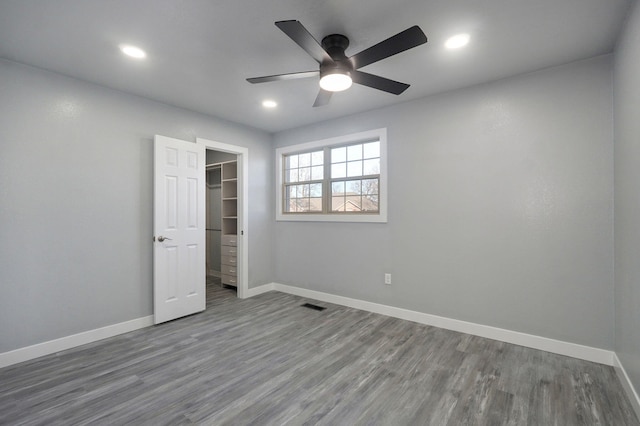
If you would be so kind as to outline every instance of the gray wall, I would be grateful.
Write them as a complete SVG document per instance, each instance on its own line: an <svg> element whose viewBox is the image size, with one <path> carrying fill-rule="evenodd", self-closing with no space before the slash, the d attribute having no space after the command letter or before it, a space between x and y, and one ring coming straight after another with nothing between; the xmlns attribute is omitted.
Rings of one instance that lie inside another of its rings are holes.
<svg viewBox="0 0 640 426"><path fill-rule="evenodd" d="M354 224L277 222L275 230L275 274L276 282L507 329L613 350L613 213L612 68L610 55L551 69L276 134L273 139L277 147L382 127L388 127L389 215L388 224ZM383 285L383 273L392 272L393 286Z"/></svg>
<svg viewBox="0 0 640 426"><path fill-rule="evenodd" d="M0 352L6 351L152 314L152 138L157 134L193 141L198 137L249 147L249 198L249 226L250 288L274 280L271 252L273 221L273 162L271 136L266 133L40 70L0 60L0 288Z"/></svg>
<svg viewBox="0 0 640 426"><path fill-rule="evenodd" d="M622 34L616 51L614 72L615 80L614 96L615 126L615 302L616 311L615 332L615 351L636 389L640 391L640 198L640 85L637 80L640 73L640 4L636 2L634 9L629 15L626 27Z"/></svg>

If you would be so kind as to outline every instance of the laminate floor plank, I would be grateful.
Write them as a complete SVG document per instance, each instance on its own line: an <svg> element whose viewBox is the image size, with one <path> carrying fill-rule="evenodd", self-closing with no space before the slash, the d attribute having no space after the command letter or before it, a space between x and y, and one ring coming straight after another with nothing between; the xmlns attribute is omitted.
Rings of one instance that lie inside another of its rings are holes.
<svg viewBox="0 0 640 426"><path fill-rule="evenodd" d="M315 425L591 425L640 426L612 367L343 307L271 291L249 299L237 299L234 289L224 288L214 281L207 285L207 308L205 312L0 369L0 425L13 425ZM300 306L307 301L327 308L320 312Z"/></svg>

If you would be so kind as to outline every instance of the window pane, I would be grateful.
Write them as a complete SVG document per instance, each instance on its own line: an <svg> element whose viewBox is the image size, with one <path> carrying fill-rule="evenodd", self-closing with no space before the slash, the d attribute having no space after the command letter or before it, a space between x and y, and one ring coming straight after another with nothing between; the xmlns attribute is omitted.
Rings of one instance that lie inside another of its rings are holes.
<svg viewBox="0 0 640 426"><path fill-rule="evenodd" d="M298 155L290 155L285 157L285 168L288 169L293 168L297 168L298 166Z"/></svg>
<svg viewBox="0 0 640 426"><path fill-rule="evenodd" d="M333 195L344 194L345 192L345 182L343 181L339 182L336 182L332 183L332 193Z"/></svg>
<svg viewBox="0 0 640 426"><path fill-rule="evenodd" d="M350 177L362 176L362 161L351 161L347 163L347 176ZM331 176L334 177L339 177L337 176Z"/></svg>
<svg viewBox="0 0 640 426"><path fill-rule="evenodd" d="M300 198L296 200L297 202L297 211L302 212L308 212L309 210L310 203L308 198Z"/></svg>
<svg viewBox="0 0 640 426"><path fill-rule="evenodd" d="M310 211L319 212L323 211L322 210L322 199L321 197L317 198L310 198L309 201L310 201L309 208Z"/></svg>
<svg viewBox="0 0 640 426"><path fill-rule="evenodd" d="M299 169L299 180L300 182L307 181L311 179L311 167L305 167Z"/></svg>
<svg viewBox="0 0 640 426"><path fill-rule="evenodd" d="M345 211L345 198L341 196L337 197L332 197L332 211Z"/></svg>
<svg viewBox="0 0 640 426"><path fill-rule="evenodd" d="M347 187L347 193L350 194L361 194L361 182L363 181L357 180L353 181L349 181L346 183Z"/></svg>
<svg viewBox="0 0 640 426"><path fill-rule="evenodd" d="M359 144L358 145L354 145L347 147L347 158L349 161L362 159L362 146L363 145Z"/></svg>
<svg viewBox="0 0 640 426"><path fill-rule="evenodd" d="M324 167L322 166L314 166L316 167L312 167L311 178L311 180L322 180L323 178L323 172Z"/></svg>
<svg viewBox="0 0 640 426"><path fill-rule="evenodd" d="M296 186L297 190L296 193L296 197L299 198L307 197L309 192L309 188L308 190L309 185L298 185Z"/></svg>
<svg viewBox="0 0 640 426"><path fill-rule="evenodd" d="M361 196L349 195L346 198L345 211L356 212L356 211L360 211L362 210L361 205Z"/></svg>
<svg viewBox="0 0 640 426"><path fill-rule="evenodd" d="M298 180L298 169L291 169L293 170L288 170L286 173L286 183L297 182Z"/></svg>
<svg viewBox="0 0 640 426"><path fill-rule="evenodd" d="M296 198L296 185L291 185L293 186L288 186L286 190L287 196L287 198Z"/></svg>
<svg viewBox="0 0 640 426"><path fill-rule="evenodd" d="M309 194L310 197L322 197L322 184L318 183L319 184L312 184L310 185Z"/></svg>
<svg viewBox="0 0 640 426"><path fill-rule="evenodd" d="M331 167L331 177L334 178L342 178L346 176L346 163L340 163L336 164L332 164Z"/></svg>
<svg viewBox="0 0 640 426"><path fill-rule="evenodd" d="M285 212L289 212L290 210L291 195L292 195L291 191L292 187L286 187L285 185L284 192L284 200L283 209ZM295 189L294 187L293 195L295 195Z"/></svg>
<svg viewBox="0 0 640 426"><path fill-rule="evenodd" d="M379 157L374 159L364 160L364 168L363 175L370 175L379 174L380 172L380 161Z"/></svg>
<svg viewBox="0 0 640 426"><path fill-rule="evenodd" d="M293 185L285 187L285 195L286 201L285 199L284 207L285 211L290 212L295 211L296 205L296 190L297 186L296 185Z"/></svg>
<svg viewBox="0 0 640 426"><path fill-rule="evenodd" d="M331 163L335 163L344 162L346 161L346 147L343 147L339 148L335 148L331 150Z"/></svg>
<svg viewBox="0 0 640 426"><path fill-rule="evenodd" d="M378 179L366 179L362 181L362 193L368 195L379 194L379 189L378 187L379 183Z"/></svg>
<svg viewBox="0 0 640 426"><path fill-rule="evenodd" d="M374 195L372 196L364 196L362 197L363 207L363 211L365 211L374 212L379 210L378 195Z"/></svg>
<svg viewBox="0 0 640 426"><path fill-rule="evenodd" d="M307 167L311 165L311 154L309 153L305 153L303 154L299 154L299 167Z"/></svg>
<svg viewBox="0 0 640 426"><path fill-rule="evenodd" d="M312 153L311 154L311 164L314 166L319 165L323 165L324 163L324 152L322 151L317 151Z"/></svg>
<svg viewBox="0 0 640 426"><path fill-rule="evenodd" d="M370 143L364 144L364 158L373 158L380 157L380 142L374 142Z"/></svg>

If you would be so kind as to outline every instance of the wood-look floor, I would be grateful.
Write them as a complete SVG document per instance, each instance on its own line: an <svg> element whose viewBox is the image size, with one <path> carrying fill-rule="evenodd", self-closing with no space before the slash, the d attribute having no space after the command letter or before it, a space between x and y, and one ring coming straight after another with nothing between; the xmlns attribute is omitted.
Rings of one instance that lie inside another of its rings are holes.
<svg viewBox="0 0 640 426"><path fill-rule="evenodd" d="M222 424L424 425L640 425L611 367L342 307L275 292L244 300L235 299L235 291L210 285L206 312L105 340L0 370L0 425L145 425ZM321 312L299 306L308 301L328 308Z"/></svg>

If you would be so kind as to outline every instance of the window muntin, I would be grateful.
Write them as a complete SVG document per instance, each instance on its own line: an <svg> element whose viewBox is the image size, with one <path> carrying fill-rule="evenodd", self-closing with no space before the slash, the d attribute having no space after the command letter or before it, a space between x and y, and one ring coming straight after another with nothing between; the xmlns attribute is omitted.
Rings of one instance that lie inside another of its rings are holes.
<svg viewBox="0 0 640 426"><path fill-rule="evenodd" d="M277 149L277 157L279 173L277 179L279 190L277 220L304 220L386 222L386 210L384 193L386 170L386 129L379 130L333 139Z"/></svg>

